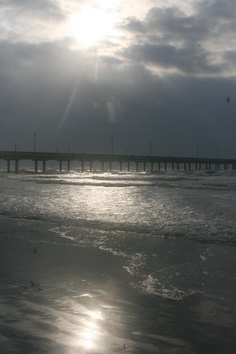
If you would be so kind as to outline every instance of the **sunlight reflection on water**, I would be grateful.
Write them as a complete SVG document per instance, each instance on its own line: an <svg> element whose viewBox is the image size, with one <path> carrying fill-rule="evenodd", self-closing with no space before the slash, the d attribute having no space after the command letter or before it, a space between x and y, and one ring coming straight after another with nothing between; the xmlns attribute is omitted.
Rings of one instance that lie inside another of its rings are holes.
<svg viewBox="0 0 236 354"><path fill-rule="evenodd" d="M96 347L96 342L100 339L102 335L101 328L100 328L97 320L104 320L100 311L89 311L88 313L91 318L91 321L87 321L86 324L88 326L84 328L81 336L84 340L81 341L82 346L86 348L86 349L90 349Z"/></svg>
<svg viewBox="0 0 236 354"><path fill-rule="evenodd" d="M75 301L70 301L72 300L66 297L62 300L63 304L63 309L56 312L58 319L55 323L57 326L57 331L59 331L60 335L56 341L57 341L59 345L65 345L73 348L82 350L83 349L87 351L92 349L97 350L103 345L102 337L104 337L106 333L103 327L103 325L105 318L101 311L99 309L95 310L91 310L87 308L87 304L85 307ZM89 299L85 301L89 301Z"/></svg>

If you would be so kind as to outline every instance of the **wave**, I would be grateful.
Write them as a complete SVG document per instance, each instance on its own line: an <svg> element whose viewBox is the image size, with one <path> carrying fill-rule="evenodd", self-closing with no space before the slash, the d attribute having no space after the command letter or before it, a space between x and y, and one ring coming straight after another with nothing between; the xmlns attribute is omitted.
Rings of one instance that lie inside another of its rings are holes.
<svg viewBox="0 0 236 354"><path fill-rule="evenodd" d="M187 224L173 226L173 225L157 225L154 227L146 224L106 222L99 220L60 218L57 216L52 215L32 214L25 215L22 213L11 211L0 211L0 217L7 219L12 219L22 221L37 221L47 223L56 226L58 234L62 229L61 236L71 238L80 242L86 242L90 243L91 238L96 246L104 248L110 247L110 241L111 237L120 241L120 237L124 239L143 240L147 240L148 243L156 242L157 239L169 239L182 240L205 244L219 244L231 246L236 246L235 225L228 225L227 230L224 225L215 225L210 231L205 224L198 223L195 227ZM113 243L112 248L116 253L117 251ZM86 239L88 235L90 235L90 240Z"/></svg>
<svg viewBox="0 0 236 354"><path fill-rule="evenodd" d="M236 241L235 228L235 193L230 192L236 190L235 174L216 173L213 177L202 172L191 174L170 172L166 174L134 174L130 173L123 176L107 173L98 175L86 173L82 174L75 173L60 175L17 175L12 174L1 180L0 197L0 216L5 217L56 223L60 225L72 226L78 229L82 228L95 235L105 233L109 238L109 233L115 234L124 233L125 237L132 233L139 237L174 239L186 240L201 243L215 243L231 245L235 245Z"/></svg>
<svg viewBox="0 0 236 354"><path fill-rule="evenodd" d="M166 299L177 301L182 300L187 297L194 294L202 294L202 292L194 290L189 290L191 289L185 290L181 289L176 286L169 284L165 282L161 282L152 274L150 274L142 281L140 285L141 289L142 289L149 294L155 295Z"/></svg>
<svg viewBox="0 0 236 354"><path fill-rule="evenodd" d="M42 175L30 175L26 174L25 176L10 176L10 178L15 178L19 179L23 182L29 182L37 184L52 185L79 186L93 186L125 188L128 187L151 187L172 189L174 188L190 190L208 190L231 191L236 191L235 174L225 174L215 173L213 178L212 174L205 173L197 173L189 174L184 172L176 174L169 172L165 174L150 174L140 175L139 173L131 174L112 174L108 173L100 174L91 174L87 173L83 174L75 173L60 175L62 174Z"/></svg>

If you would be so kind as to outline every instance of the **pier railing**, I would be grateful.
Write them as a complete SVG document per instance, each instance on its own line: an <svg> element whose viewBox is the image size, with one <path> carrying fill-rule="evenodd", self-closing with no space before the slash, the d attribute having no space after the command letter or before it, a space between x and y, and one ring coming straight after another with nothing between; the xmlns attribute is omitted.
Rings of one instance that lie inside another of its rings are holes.
<svg viewBox="0 0 236 354"><path fill-rule="evenodd" d="M166 170L170 165L172 169L193 169L198 170L203 169L213 169L217 170L222 169L227 170L229 169L236 170L236 159L232 159L195 157L162 156L138 155L103 154L98 154L76 153L70 152L66 153L54 152L42 152L8 151L0 151L0 160L7 160L7 169L9 173L11 161L15 161L15 172L17 173L19 169L19 161L24 160L30 160L35 162L35 172L38 172L38 162L43 162L43 172L46 172L46 161L58 161L60 171L62 171L62 166L63 162L67 162L67 170L70 170L70 163L73 161L77 161L81 163L81 170L85 171L85 163L89 163L89 171L93 169L93 163L97 161L101 163L102 172L105 168L103 164L108 163L109 165L108 170L112 171L112 163L116 162L120 164L120 170L124 169L122 163L126 163L128 172L130 169L130 164L135 162L137 171L147 169L147 165L150 170L157 169L164 169ZM140 170L139 164L144 165ZM153 165L157 163L157 167Z"/></svg>

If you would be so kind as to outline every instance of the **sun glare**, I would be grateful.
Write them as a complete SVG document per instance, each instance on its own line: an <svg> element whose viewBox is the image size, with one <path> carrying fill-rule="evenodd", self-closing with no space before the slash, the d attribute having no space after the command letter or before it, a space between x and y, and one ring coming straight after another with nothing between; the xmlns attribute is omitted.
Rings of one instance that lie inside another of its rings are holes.
<svg viewBox="0 0 236 354"><path fill-rule="evenodd" d="M111 9L107 9L99 7L95 7L88 5L75 14L71 18L71 34L78 42L88 46L96 44L101 41L112 38L115 34L115 12L111 11Z"/></svg>

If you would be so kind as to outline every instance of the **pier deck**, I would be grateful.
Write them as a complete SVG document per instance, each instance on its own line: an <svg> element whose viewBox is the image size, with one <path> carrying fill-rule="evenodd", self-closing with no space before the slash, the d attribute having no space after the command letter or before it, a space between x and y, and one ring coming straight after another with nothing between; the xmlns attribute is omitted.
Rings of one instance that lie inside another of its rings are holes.
<svg viewBox="0 0 236 354"><path fill-rule="evenodd" d="M119 163L120 171L124 169L130 171L131 165L133 162L136 171L145 171L148 169L152 171L155 169L159 170L162 169L166 170L169 169L199 170L203 169L216 170L229 170L227 169L236 170L236 159L188 157L164 156L136 155L97 154L78 153L40 152L8 151L0 151L0 160L5 160L7 163L7 171L11 173L11 162L14 161L15 163L14 169L17 174L19 171L19 162L22 160L29 160L34 162L34 168L35 172L38 172L38 163L42 162L43 166L42 171L46 173L46 161L57 161L59 164L59 170L62 171L63 167L63 163L66 163L66 169L70 172L70 166L72 161L76 161L80 162L82 172L88 169L88 170L93 171L93 162L100 162L102 171L108 170L112 172L112 163ZM89 168L85 168L86 163L89 164ZM108 164L108 168L105 169L105 164Z"/></svg>

